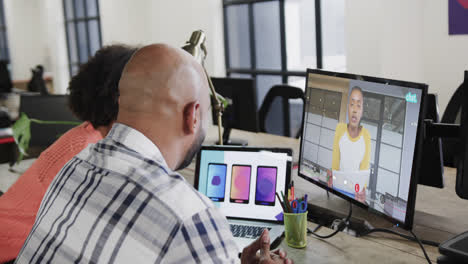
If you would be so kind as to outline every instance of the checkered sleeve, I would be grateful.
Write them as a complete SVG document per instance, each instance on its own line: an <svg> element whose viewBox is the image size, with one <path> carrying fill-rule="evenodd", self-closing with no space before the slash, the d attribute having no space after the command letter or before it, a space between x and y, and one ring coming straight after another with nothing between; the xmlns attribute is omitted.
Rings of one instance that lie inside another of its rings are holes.
<svg viewBox="0 0 468 264"><path fill-rule="evenodd" d="M165 263L239 263L238 251L228 224L225 217L215 208L207 208L182 222L179 229L172 242L162 262Z"/></svg>

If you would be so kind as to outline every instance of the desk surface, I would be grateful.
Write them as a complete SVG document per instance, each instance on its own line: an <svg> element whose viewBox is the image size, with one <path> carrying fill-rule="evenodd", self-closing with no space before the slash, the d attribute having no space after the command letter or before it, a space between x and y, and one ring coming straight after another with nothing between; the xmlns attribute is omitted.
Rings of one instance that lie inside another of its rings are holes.
<svg viewBox="0 0 468 264"><path fill-rule="evenodd" d="M340 233L335 236L326 240L317 239L311 235L308 236L308 246L304 249L294 249L287 246L284 240L280 245L296 263L309 263L313 262L322 263L427 263L418 244L396 236L377 233L364 237L358 238L344 233ZM416 207L413 232L421 239L442 242L457 234L468 230L468 200L462 200L455 193L455 180L456 170L452 168L445 168L445 189L440 189L418 185ZM328 198L325 190L299 177L296 170L292 173L292 178L295 182L296 192L300 194L307 193L311 202L315 205L333 210L347 215L350 203L332 194ZM249 146L280 147L293 148L293 160L297 163L299 156L299 140L260 133L253 133L237 130L232 130L231 137L249 140ZM375 227L392 227L391 223L359 207L353 206L353 218L362 219L370 223ZM194 177L194 164L180 172L188 181L193 183ZM429 256L434 263L439 255L437 247L424 245ZM212 144L217 140L215 127L211 127L204 144ZM322 228L319 233L328 234L333 230L326 228ZM316 227L315 223L308 223L311 228ZM403 230L396 231L408 234Z"/></svg>
<svg viewBox="0 0 468 264"><path fill-rule="evenodd" d="M418 244L395 236L384 234L373 234L360 239L344 233L340 233L328 240L321 240L309 235L306 249L294 249L287 246L284 239L280 245L296 263L378 263L427 263ZM444 189L440 189L423 186L418 186L416 208L413 231L422 239L437 241L443 241L458 233L468 230L468 200L461 200L455 193L455 176L456 170L449 168L445 168L445 181L446 185ZM330 209L345 214L347 213L349 206L348 202L331 194L328 199L325 191L297 176L297 171L292 172L298 194L307 193L315 205ZM293 148L293 160L297 162L299 151L299 141L295 139L265 134L233 130L231 134L233 138L248 139L250 146L283 147ZM7 164L0 164L0 190L5 191L15 180L23 172L32 164L33 160L26 160L13 169L19 172L9 172ZM376 227L390 227L391 224L361 208L353 206L353 218L364 219ZM192 184L194 180L194 174L195 166L193 162L189 167L180 172ZM434 264L439 254L437 248L425 245L426 250ZM207 134L206 144L212 144L216 139L216 127L211 127ZM327 234L333 230L322 228L319 233ZM315 224L309 222L309 227L314 228Z"/></svg>

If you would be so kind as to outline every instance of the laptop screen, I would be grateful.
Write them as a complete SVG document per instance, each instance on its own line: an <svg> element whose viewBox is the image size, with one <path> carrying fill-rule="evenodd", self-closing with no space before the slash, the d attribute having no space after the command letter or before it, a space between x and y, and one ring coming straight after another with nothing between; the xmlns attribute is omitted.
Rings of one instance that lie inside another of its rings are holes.
<svg viewBox="0 0 468 264"><path fill-rule="evenodd" d="M213 201L218 208L228 217L274 221L283 221L282 208L275 196L276 192L285 192L287 183L290 177L292 149L281 149L234 147L208 147L204 146L200 151L197 158L195 185L198 191L204 194Z"/></svg>

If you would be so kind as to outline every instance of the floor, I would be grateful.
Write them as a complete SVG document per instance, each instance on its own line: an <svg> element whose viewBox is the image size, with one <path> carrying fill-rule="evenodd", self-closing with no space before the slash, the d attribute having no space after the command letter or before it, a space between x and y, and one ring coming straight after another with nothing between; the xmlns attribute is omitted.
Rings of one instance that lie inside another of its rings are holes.
<svg viewBox="0 0 468 264"><path fill-rule="evenodd" d="M9 164L5 163L4 164L0 164L0 191L5 192L6 192L11 185L27 170L35 160L36 159L28 159L20 162L20 164L16 164L11 168L10 169Z"/></svg>

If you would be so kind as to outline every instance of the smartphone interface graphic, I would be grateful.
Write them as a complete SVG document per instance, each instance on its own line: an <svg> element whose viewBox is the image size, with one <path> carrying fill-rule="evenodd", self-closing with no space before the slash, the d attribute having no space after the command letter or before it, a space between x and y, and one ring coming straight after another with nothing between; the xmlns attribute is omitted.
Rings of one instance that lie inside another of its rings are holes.
<svg viewBox="0 0 468 264"><path fill-rule="evenodd" d="M212 163L208 163L208 170L207 191L207 195L211 200L221 202L219 201L224 201L227 168L227 164Z"/></svg>
<svg viewBox="0 0 468 264"><path fill-rule="evenodd" d="M249 203L250 186L251 170L251 165L233 165L232 168L231 187L230 202L235 203Z"/></svg>
<svg viewBox="0 0 468 264"><path fill-rule="evenodd" d="M275 204L276 183L277 179L277 167L258 166L257 169L256 196L255 194L255 204L260 205L274 206Z"/></svg>

